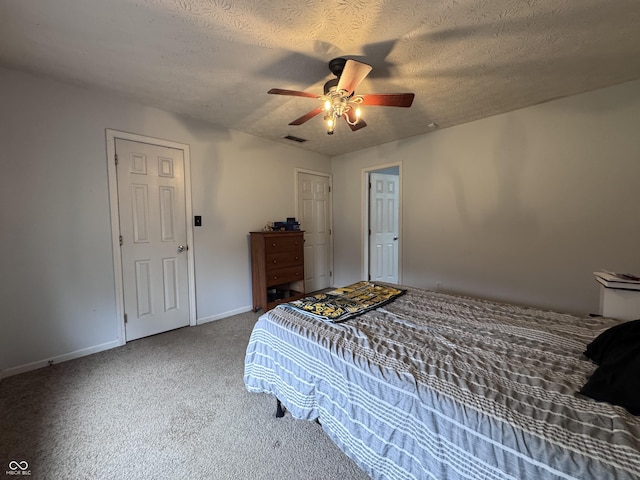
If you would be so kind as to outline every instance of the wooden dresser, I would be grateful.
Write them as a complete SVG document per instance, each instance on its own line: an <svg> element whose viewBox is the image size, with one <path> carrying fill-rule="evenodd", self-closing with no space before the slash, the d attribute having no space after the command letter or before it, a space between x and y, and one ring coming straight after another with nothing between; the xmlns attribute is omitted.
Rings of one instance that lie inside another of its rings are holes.
<svg viewBox="0 0 640 480"><path fill-rule="evenodd" d="M267 311L279 304L304 297L304 240L302 231L286 231L284 232L250 232L251 242L252 287L253 307L254 312L260 309Z"/></svg>

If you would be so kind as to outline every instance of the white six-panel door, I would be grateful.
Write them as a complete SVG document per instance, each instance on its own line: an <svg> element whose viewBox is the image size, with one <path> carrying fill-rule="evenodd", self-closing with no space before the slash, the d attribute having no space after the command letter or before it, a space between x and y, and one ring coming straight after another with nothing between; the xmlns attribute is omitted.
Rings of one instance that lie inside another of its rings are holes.
<svg viewBox="0 0 640 480"><path fill-rule="evenodd" d="M305 172L298 172L297 177L298 187L298 219L304 232L305 292L311 292L331 286L331 278L330 274L331 264L330 183L329 177Z"/></svg>
<svg viewBox="0 0 640 480"><path fill-rule="evenodd" d="M121 244L126 341L189 325L189 291L187 249L187 223L185 203L184 155L182 150L116 138L115 147L118 160L117 175Z"/></svg>
<svg viewBox="0 0 640 480"><path fill-rule="evenodd" d="M398 283L398 247L399 223L398 219L399 185L399 175L375 173L373 171L370 175L369 204L370 213L369 224L370 231L369 242L369 271L370 279L396 284Z"/></svg>

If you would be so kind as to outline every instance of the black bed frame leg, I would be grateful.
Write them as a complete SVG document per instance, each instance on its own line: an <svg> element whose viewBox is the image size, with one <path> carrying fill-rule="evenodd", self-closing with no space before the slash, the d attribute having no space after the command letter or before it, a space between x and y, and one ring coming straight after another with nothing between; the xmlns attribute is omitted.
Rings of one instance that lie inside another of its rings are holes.
<svg viewBox="0 0 640 480"><path fill-rule="evenodd" d="M284 413L284 409L279 399L276 398L277 403L276 408L276 415L275 413L276 418L280 418L284 416L285 412Z"/></svg>

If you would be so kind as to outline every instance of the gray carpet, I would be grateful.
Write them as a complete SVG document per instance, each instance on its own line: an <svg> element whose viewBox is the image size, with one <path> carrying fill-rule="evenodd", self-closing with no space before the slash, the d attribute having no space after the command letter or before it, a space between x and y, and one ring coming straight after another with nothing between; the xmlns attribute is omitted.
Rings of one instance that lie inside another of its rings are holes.
<svg viewBox="0 0 640 480"><path fill-rule="evenodd" d="M131 342L122 347L4 379L0 383L0 474L6 475L10 461L27 462L33 479L250 479L254 480L291 479L368 479L366 475L334 445L317 423L293 419L288 413L281 419L275 419L275 400L270 395L247 393L242 380L245 349L257 315L251 312L195 327L189 327Z"/></svg>

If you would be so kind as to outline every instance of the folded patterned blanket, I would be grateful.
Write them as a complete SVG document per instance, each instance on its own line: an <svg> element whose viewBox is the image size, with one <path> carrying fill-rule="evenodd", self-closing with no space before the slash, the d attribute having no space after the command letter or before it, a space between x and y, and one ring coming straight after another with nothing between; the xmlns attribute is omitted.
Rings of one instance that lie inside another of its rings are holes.
<svg viewBox="0 0 640 480"><path fill-rule="evenodd" d="M281 305L285 308L291 307L320 318L334 322L341 322L387 303L401 295L406 291L397 288L365 281L361 281L351 285L311 296Z"/></svg>

